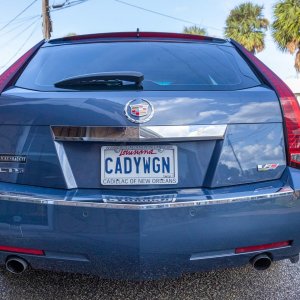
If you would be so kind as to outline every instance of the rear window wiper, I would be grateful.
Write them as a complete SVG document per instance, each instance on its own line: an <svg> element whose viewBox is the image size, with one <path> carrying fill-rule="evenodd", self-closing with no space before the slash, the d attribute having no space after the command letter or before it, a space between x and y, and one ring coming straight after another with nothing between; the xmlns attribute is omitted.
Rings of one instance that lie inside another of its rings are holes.
<svg viewBox="0 0 300 300"><path fill-rule="evenodd" d="M55 83L54 86L58 88L69 89L79 89L77 90L88 89L142 89L142 83L144 79L144 75L140 72L126 71L120 71L118 72L104 72L98 73L86 74L64 79L60 81Z"/></svg>

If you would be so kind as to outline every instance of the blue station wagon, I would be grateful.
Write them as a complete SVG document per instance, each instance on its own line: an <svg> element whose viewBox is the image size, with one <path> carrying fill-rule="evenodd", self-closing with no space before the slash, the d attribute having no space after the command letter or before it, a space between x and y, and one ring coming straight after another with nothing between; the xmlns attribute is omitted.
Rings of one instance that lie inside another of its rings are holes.
<svg viewBox="0 0 300 300"><path fill-rule="evenodd" d="M293 263L298 262L300 247L300 111L296 98L283 81L253 55L235 41L215 38L172 33L127 32L73 36L41 42L26 53L0 76L0 262L8 271L19 274L28 268L93 274L106 278L140 280L179 276L185 273L240 266L250 263L256 270L266 270L274 261L288 259Z"/></svg>

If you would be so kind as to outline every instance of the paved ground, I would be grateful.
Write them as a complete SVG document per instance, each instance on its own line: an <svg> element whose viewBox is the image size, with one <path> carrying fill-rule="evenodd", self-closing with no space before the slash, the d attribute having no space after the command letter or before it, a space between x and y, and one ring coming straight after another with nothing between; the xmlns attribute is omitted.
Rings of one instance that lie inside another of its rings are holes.
<svg viewBox="0 0 300 300"><path fill-rule="evenodd" d="M176 280L168 280L138 283L135 282L102 280L96 277L58 273L35 271L31 271L19 276L8 274L2 270L0 272L0 299L10 300L43 299L43 300L54 299L78 299L82 300L87 299L162 299L197 299L201 300L208 299L218 299L222 300L233 299L251 300L266 299L276 300L279 299L300 299L300 263L296 264L291 264L288 260L274 264L272 268L267 271L262 272L258 272L249 267L189 275Z"/></svg>

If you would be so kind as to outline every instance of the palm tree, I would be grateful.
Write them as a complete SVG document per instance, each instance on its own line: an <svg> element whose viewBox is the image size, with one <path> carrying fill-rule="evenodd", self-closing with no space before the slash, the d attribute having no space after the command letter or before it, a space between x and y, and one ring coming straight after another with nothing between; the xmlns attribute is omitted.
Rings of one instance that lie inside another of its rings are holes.
<svg viewBox="0 0 300 300"><path fill-rule="evenodd" d="M200 35L207 35L207 32L205 28L202 28L197 26L193 26L187 27L185 26L183 30L183 33L189 34Z"/></svg>
<svg viewBox="0 0 300 300"><path fill-rule="evenodd" d="M262 51L265 47L265 42L266 30L268 29L269 23L268 19L264 18L262 11L263 11L263 6L257 5L250 2L246 2L235 7L230 13L226 20L225 35L227 38L231 38L235 40L244 46L248 50L253 53L257 53Z"/></svg>
<svg viewBox="0 0 300 300"><path fill-rule="evenodd" d="M272 35L274 39L280 50L289 52L292 54L296 53L295 62L295 68L297 72L300 72L300 0L283 0L274 5L274 21L272 25Z"/></svg>
<svg viewBox="0 0 300 300"><path fill-rule="evenodd" d="M71 32L66 35L64 36L67 37L76 36L77 34L75 32Z"/></svg>

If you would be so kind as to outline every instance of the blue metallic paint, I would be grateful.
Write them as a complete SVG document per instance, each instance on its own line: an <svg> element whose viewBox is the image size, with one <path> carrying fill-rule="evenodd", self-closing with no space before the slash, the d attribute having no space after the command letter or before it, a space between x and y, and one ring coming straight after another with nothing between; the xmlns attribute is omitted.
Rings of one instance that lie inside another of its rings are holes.
<svg viewBox="0 0 300 300"><path fill-rule="evenodd" d="M133 97L144 97L153 103L155 110L154 118L148 122L147 126L154 125L229 124L224 142L220 141L168 142L178 146L179 164L179 182L174 188L203 187L214 187L262 181L280 178L285 166L285 157L281 115L278 100L274 92L264 87L258 87L245 90L230 92L76 92L36 92L15 88L7 91L1 96L0 111L0 136L3 141L0 145L0 153L13 153L27 155L28 159L24 174L0 174L0 181L57 188L100 188L100 147L107 144L103 142L54 142L49 125L96 126L143 126L131 123L124 115L124 105ZM257 172L257 164L275 163L279 164L279 168L266 172ZM57 151L63 152L63 159L67 164L62 165ZM156 187L148 185L147 187L136 187L136 189L151 189ZM130 185L125 187L115 187L117 189L130 189ZM16 162L12 167L21 167Z"/></svg>
<svg viewBox="0 0 300 300"><path fill-rule="evenodd" d="M215 187L275 179L280 177L285 168L285 157L283 137L281 123L269 123L265 124L237 125L229 125L225 141L174 142L169 144L178 145L179 164L180 172L179 183L174 187ZM59 161L49 127L43 126L23 126L1 125L0 130L0 153L22 154L27 156L27 163L2 163L0 166L7 167L25 168L25 174L0 173L0 181L32 185L38 185L46 187L65 188L68 177L66 168L62 169ZM86 188L100 188L100 149L105 143L91 142L56 142L62 145L71 168L75 181L75 187ZM257 164L276 163L280 164L277 169L264 172L257 172ZM209 161L216 161L215 168ZM136 187L141 190L146 187ZM152 189L152 185L145 188ZM125 186L120 188L131 189ZM223 143L223 147L217 146Z"/></svg>
<svg viewBox="0 0 300 300"><path fill-rule="evenodd" d="M229 92L211 91L153 91L91 92L39 92L15 88L8 90L1 95L0 110L0 124L13 125L41 125L104 126L131 126L135 125L124 116L124 108L127 102L138 97L147 99L153 104L155 111L153 118L146 125L181 125L255 123L282 122L280 106L275 92L265 87L258 87L249 89ZM178 109L180 106L180 114Z"/></svg>
<svg viewBox="0 0 300 300"><path fill-rule="evenodd" d="M47 253L44 257L21 255L35 268L97 274L109 278L152 279L221 267L237 266L248 263L254 253L234 254L234 248L239 247L292 240L292 246L270 251L275 261L297 255L300 250L300 171L286 167L282 121L279 103L275 93L264 86L250 89L231 92L74 92L37 92L16 88L9 89L0 96L0 153L28 155L24 174L0 174L0 244L19 247L42 249ZM123 112L125 103L137 97L147 98L154 105L155 115L146 125L156 125L229 124L225 140L176 143L179 151L180 181L177 186L143 187L114 187L106 189L100 185L100 147L106 143L92 142L54 142L49 125L82 126L136 126L126 119ZM204 205L182 207L135 210L75 205L84 202L102 203L110 197L144 197L156 195L174 195L175 202L203 201ZM208 205L210 200L263 194L258 200L214 205ZM256 169L257 164L278 163L279 167L275 170L259 173ZM74 189L67 189L66 158L74 178ZM290 186L296 190L293 194L280 194L271 198L266 195ZM50 199L39 203L21 201L21 195ZM59 160L56 143L60 143L65 160ZM51 199L70 202L70 206L51 203ZM0 263L4 263L10 253L0 252ZM11 167L20 167L22 163L11 163ZM6 193L17 195L11 200Z"/></svg>
<svg viewBox="0 0 300 300"><path fill-rule="evenodd" d="M213 187L231 185L251 182L255 178L256 182L266 180L280 178L286 167L286 160L284 139L282 127L282 123L268 123L266 124L246 124L232 125L228 126L226 137L221 152L219 156L212 159L219 160L213 176L211 186ZM258 172L257 165L268 163L275 163L279 165L276 169L265 172Z"/></svg>
<svg viewBox="0 0 300 300"><path fill-rule="evenodd" d="M254 254L234 254L234 249L238 247L268 243L285 240L294 240L291 247L270 251L275 260L286 258L296 255L300 249L299 231L300 221L300 201L299 192L293 195L270 198L266 197L260 200L228 204L148 210L113 209L89 207L64 206L48 204L23 203L16 201L0 200L0 236L1 244L40 249L46 250L46 257L22 255L34 268L97 274L103 277L122 279L126 278L140 280L158 278L169 276L178 276L185 272L197 271L220 267L238 266L247 263ZM177 190L177 201L188 199L197 199L224 196L274 192L286 185L285 181L290 179L291 174L288 170L284 176L285 180L281 180L232 188L218 189L218 194L210 194L210 190ZM79 201L87 198L100 201L101 197L101 190L68 191L30 187L1 183L0 188L3 190L35 195L44 195L54 198L62 198ZM11 254L2 252L0 256L1 264ZM121 193L136 195L134 191L123 192ZM140 195L154 193L143 191Z"/></svg>

